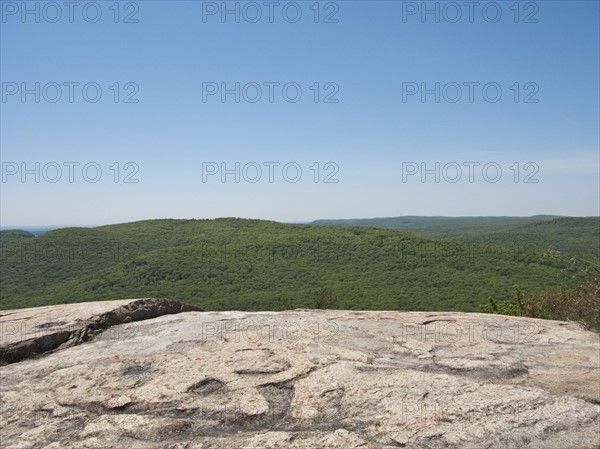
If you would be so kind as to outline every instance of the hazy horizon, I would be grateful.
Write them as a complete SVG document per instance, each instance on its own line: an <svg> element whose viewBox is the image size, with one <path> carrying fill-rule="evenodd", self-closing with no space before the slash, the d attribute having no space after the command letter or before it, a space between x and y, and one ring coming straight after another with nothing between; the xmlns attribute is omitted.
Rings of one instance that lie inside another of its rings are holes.
<svg viewBox="0 0 600 449"><path fill-rule="evenodd" d="M288 221L282 221L273 219L257 217L221 216L223 217L159 217L145 218L138 220L115 222L96 224L73 223L69 224L54 224L0 225L0 230L37 229L41 229L52 228L56 229L72 227L87 227L91 228L96 227L151 220L209 220L231 218L254 220L274 221L284 224L308 224L322 220L363 220L378 219L397 218L404 217L408 218L412 217L427 218L529 218L541 216L551 216L559 218L568 217L582 218L595 217L599 215L564 216L564 215L538 213L531 215L465 215L456 216L448 215L398 215L386 217L360 217L356 216L348 217L323 217L306 220Z"/></svg>

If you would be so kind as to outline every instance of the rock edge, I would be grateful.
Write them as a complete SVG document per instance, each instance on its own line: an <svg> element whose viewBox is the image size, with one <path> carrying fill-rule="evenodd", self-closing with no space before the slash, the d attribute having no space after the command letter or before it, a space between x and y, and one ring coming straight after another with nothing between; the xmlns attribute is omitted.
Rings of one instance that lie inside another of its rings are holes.
<svg viewBox="0 0 600 449"><path fill-rule="evenodd" d="M132 301L100 314L84 320L77 320L75 324L69 325L66 329L60 325L53 330L52 329L40 336L21 340L16 342L0 343L0 363L9 364L19 362L33 356L81 344L94 338L98 333L116 325L155 318L164 315L195 311L205 311L198 307L173 300L161 298L144 298Z"/></svg>

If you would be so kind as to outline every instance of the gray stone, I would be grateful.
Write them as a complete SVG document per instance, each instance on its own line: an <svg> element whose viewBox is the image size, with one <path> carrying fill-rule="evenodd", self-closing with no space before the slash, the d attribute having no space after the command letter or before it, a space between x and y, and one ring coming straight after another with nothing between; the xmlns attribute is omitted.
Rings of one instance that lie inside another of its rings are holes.
<svg viewBox="0 0 600 449"><path fill-rule="evenodd" d="M0 368L2 419L0 442L4 448L154 448L159 449L262 448L600 448L600 337L571 323L481 314L412 312L370 312L299 310L287 312L187 312L113 326L99 333L94 339Z"/></svg>
<svg viewBox="0 0 600 449"><path fill-rule="evenodd" d="M60 348L76 345L94 338L98 332L115 325L153 318L167 314L203 310L197 307L171 300L159 298L144 298L113 301L103 301L60 305L4 311L0 313L0 363L14 363L37 354L41 354Z"/></svg>

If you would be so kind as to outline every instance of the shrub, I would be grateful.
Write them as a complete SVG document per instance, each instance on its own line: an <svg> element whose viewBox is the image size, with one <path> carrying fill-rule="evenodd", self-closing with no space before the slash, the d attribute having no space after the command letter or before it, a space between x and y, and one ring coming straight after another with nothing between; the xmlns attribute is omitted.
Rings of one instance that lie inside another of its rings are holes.
<svg viewBox="0 0 600 449"><path fill-rule="evenodd" d="M600 332L600 275L589 280L579 287L574 289L568 289L563 286L558 291L548 290L544 291L537 295L531 295L526 299L524 311L524 316L547 319L575 321L581 323L589 329Z"/></svg>
<svg viewBox="0 0 600 449"><path fill-rule="evenodd" d="M557 290L548 289L536 294L531 293L526 295L515 286L514 301L507 301L497 302L489 297L489 304L482 306L483 312L546 319L572 321L579 322L589 329L600 333L600 276L596 275L577 288L568 288L563 285Z"/></svg>
<svg viewBox="0 0 600 449"><path fill-rule="evenodd" d="M514 289L514 300L508 301L496 302L493 298L489 297L489 303L481 306L482 311L490 313L546 319L572 321L579 322L586 328L600 333L600 265L594 261L584 259L577 257L571 257L567 260L557 251L550 249L544 253L544 259L554 262L562 262L565 266L564 271L573 271L579 266L588 275L588 279L580 286L573 288L569 288L562 284L558 290L548 289L536 294L530 293L526 295L515 285Z"/></svg>
<svg viewBox="0 0 600 449"><path fill-rule="evenodd" d="M310 308L315 309L335 309L338 302L338 298L334 293L327 289L322 288L314 292L313 297L310 304Z"/></svg>
<svg viewBox="0 0 600 449"><path fill-rule="evenodd" d="M488 313L516 316L523 316L525 307L524 300L525 302L525 294L521 291L519 287L515 285L513 288L513 293L514 301L507 300L501 302L497 302L491 297L488 298L489 304L485 304L481 306L482 311Z"/></svg>

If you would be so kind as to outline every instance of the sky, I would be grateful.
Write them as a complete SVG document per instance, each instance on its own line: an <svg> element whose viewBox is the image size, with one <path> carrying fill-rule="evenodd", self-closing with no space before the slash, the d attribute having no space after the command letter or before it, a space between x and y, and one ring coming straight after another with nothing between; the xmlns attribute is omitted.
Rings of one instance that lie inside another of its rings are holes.
<svg viewBox="0 0 600 449"><path fill-rule="evenodd" d="M185 1L14 2L2 0L0 28L0 159L2 163L0 222L3 227L63 224L96 225L156 218L246 217L290 222L329 218L363 218L408 215L483 216L526 216L544 214L575 216L600 216L600 1L477 2L331 1L221 2Z"/></svg>

